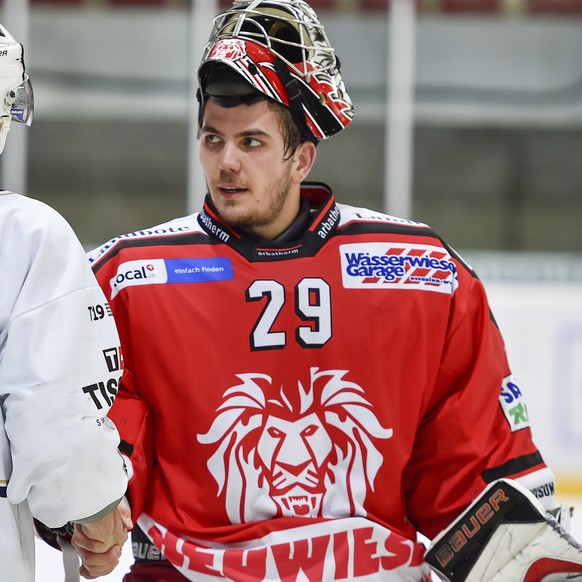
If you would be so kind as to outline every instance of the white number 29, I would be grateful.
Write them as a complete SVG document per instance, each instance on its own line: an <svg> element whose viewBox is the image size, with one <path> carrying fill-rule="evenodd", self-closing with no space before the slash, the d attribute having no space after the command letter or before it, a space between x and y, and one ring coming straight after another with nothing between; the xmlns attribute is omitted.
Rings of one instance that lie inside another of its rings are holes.
<svg viewBox="0 0 582 582"><path fill-rule="evenodd" d="M331 308L331 296L329 284L320 278L304 278L295 286L295 311L300 319L310 324L298 326L295 332L297 342L304 348L315 348L323 346L332 336ZM247 301L258 301L266 297L267 301L263 310L250 335L251 348L255 350L268 349L283 349L287 342L287 331L272 331L275 322L285 303L286 295L284 285L274 280L257 280L252 283L246 293Z"/></svg>

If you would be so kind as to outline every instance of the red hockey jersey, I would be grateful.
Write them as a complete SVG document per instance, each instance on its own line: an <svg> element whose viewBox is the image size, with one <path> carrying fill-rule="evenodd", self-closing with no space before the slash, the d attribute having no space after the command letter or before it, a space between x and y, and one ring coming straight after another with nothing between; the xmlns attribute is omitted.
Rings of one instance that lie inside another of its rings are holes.
<svg viewBox="0 0 582 582"><path fill-rule="evenodd" d="M501 477L515 478L534 491L553 491L553 476L532 441L524 397L509 368L502 340L481 283L473 271L427 225L337 203L325 184L307 184L301 189L309 224L299 232L268 243L250 239L224 225L207 202L200 213L114 239L89 255L96 275L108 298L118 325L126 369L112 411L134 469L129 492L135 519L171 562L190 580L422 580L428 577L416 531L432 538L491 481Z"/></svg>

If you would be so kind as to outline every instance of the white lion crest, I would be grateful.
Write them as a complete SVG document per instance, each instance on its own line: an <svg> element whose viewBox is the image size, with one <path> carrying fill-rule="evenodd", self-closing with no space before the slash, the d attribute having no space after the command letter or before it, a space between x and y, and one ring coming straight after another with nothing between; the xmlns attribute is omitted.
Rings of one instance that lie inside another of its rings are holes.
<svg viewBox="0 0 582 582"><path fill-rule="evenodd" d="M310 368L310 385L306 388L299 382L294 390L274 386L271 376L255 373L236 375L242 382L225 391L215 419L207 433L198 435L198 442L217 448L206 464L218 485L218 493L224 498L228 515L233 524L281 516L316 517L338 517L348 515L366 515L363 506L368 490L374 490L374 481L383 460L372 439L387 439L392 437L392 429L382 427L372 410L372 406L363 396L364 390L358 385L344 379L346 370L321 371L317 368Z"/></svg>

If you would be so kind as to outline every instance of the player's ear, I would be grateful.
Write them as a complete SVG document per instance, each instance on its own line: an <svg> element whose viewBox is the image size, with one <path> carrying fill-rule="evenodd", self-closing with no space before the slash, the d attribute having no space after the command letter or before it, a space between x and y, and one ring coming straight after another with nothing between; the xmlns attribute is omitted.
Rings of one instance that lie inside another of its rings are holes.
<svg viewBox="0 0 582 582"><path fill-rule="evenodd" d="M295 165L294 174L293 178L295 182L300 183L306 179L314 163L316 156L316 146L310 141L305 141L300 144L295 152L293 157Z"/></svg>

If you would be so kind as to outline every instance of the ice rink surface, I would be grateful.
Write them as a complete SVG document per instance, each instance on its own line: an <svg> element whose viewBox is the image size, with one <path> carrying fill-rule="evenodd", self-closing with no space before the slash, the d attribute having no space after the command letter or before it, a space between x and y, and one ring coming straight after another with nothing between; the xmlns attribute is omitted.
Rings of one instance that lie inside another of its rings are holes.
<svg viewBox="0 0 582 582"><path fill-rule="evenodd" d="M41 541L37 539L37 570L35 582L64 582L64 573L60 553ZM558 502L565 502L575 507L574 514L571 525L571 533L575 539L582 543L582 493L580 497L566 497L558 498ZM119 565L114 572L107 576L98 578L99 581L108 582L121 582L125 573L127 573L132 562L131 553L131 548L129 542L125 546ZM439 580L435 576L434 580Z"/></svg>

